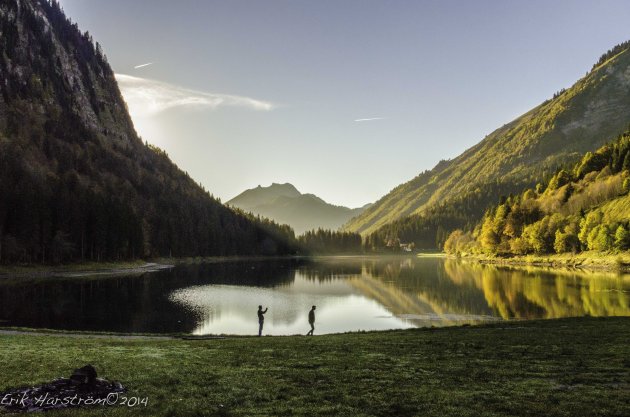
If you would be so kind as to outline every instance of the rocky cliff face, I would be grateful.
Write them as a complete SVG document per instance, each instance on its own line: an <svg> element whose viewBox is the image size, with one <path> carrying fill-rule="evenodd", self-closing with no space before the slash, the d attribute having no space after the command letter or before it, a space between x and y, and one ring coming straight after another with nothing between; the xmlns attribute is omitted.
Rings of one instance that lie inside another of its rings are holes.
<svg viewBox="0 0 630 417"><path fill-rule="evenodd" d="M3 55L0 76L4 88L1 100L6 108L5 99L20 96L32 102L41 100L39 104L32 107L33 111L45 117L47 112L71 110L88 129L121 141L131 142L137 139L123 100L118 90L114 76L99 45L94 43L88 32L81 33L76 25L68 22L56 2L50 3L46 1L4 0L0 2L0 13ZM6 111L2 122L7 123Z"/></svg>
<svg viewBox="0 0 630 417"><path fill-rule="evenodd" d="M287 253L293 232L269 222L261 222L223 206L169 160L163 151L142 143L135 131L112 71L100 46L67 19L56 1L38 0L0 0L0 196L0 261L56 261L86 259L115 259L166 255L181 256L271 253Z"/></svg>

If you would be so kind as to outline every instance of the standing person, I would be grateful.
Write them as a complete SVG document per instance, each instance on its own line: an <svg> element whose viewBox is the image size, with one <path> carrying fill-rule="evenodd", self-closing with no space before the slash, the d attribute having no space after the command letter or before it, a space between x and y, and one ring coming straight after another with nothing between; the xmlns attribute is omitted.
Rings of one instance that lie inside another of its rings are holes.
<svg viewBox="0 0 630 417"><path fill-rule="evenodd" d="M257 315L258 313L259 328L259 332L258 336L261 336L264 323L264 314L267 312L268 308L267 306L263 312L262 307L262 305L259 305Z"/></svg>
<svg viewBox="0 0 630 417"><path fill-rule="evenodd" d="M311 330L306 334L312 336L314 331L315 315L316 306L314 304L309 312L308 319L309 319L309 323L311 327Z"/></svg>

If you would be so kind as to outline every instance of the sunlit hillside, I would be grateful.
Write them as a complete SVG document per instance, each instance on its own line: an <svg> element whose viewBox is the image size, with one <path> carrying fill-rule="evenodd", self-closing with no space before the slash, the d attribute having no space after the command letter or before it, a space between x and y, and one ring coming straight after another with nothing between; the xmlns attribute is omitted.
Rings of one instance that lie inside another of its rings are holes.
<svg viewBox="0 0 630 417"><path fill-rule="evenodd" d="M442 161L431 170L422 173L412 180L397 187L362 214L348 223L346 229L368 235L387 224L409 216L423 215L425 220L412 217L383 230L382 235L398 233L415 239L426 246L442 243L445 237L438 229L453 229L478 220L488 206L501 195L518 192L553 174L558 166L578 160L586 151L593 151L626 129L630 121L630 54L627 42L615 48L603 56L588 74L568 89L559 91L550 99L518 118L494 131L476 145L452 160Z"/></svg>

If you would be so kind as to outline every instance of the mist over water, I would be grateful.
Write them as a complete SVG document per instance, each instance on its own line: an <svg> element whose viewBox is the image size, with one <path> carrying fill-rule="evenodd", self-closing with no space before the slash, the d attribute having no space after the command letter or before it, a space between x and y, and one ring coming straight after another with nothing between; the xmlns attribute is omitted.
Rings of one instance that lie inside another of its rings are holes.
<svg viewBox="0 0 630 417"><path fill-rule="evenodd" d="M630 316L630 275L526 268L503 268L440 258L395 257L391 258L327 258L309 261L294 260L221 263L181 266L168 270L131 276L111 277L24 279L5 279L0 282L0 321L4 325L73 330L205 334L257 334L258 324L256 313L258 305L269 307L262 334L276 335L304 334L309 330L308 313L312 305L317 305L315 334L365 330L378 330L433 326L443 326L503 320L585 316Z"/></svg>

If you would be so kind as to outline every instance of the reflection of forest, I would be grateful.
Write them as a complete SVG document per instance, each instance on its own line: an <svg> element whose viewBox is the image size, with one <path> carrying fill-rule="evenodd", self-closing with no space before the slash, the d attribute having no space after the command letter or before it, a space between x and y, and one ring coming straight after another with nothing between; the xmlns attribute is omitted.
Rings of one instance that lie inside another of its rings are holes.
<svg viewBox="0 0 630 417"><path fill-rule="evenodd" d="M448 259L443 266L450 280L461 285L473 283L476 288L482 290L489 306L504 318L551 318L588 315L595 316L630 316L630 276L624 276L608 273L585 273L569 271L550 271L532 268L526 269L510 269L472 263L470 264Z"/></svg>
<svg viewBox="0 0 630 417"><path fill-rule="evenodd" d="M272 294L276 297L300 295L315 303L318 297L342 297L354 294L360 294L382 305L392 314L412 321L417 325L440 325L485 320L490 316L505 318L548 318L589 315L594 316L630 316L630 275L623 276L607 273L590 273L562 270L507 268L436 258L393 257L389 258L336 258L308 261L285 260L262 262L231 262L183 266L168 270L132 277L96 277L81 279L7 279L0 281L0 323L7 325L83 330L158 332L189 331L196 327L200 314L170 300L169 295L178 290L213 285L243 286L259 293L247 305L257 305L259 295ZM301 307L295 311L285 312L286 316L293 319L304 313ZM219 310L204 311L204 316L222 314Z"/></svg>
<svg viewBox="0 0 630 417"><path fill-rule="evenodd" d="M349 276L355 276L361 274L363 261L359 258L339 259L331 258L333 259L326 259L320 262L310 262L298 268L299 272L304 278L323 283L345 278Z"/></svg>
<svg viewBox="0 0 630 417"><path fill-rule="evenodd" d="M335 271L334 266L328 265L325 276L346 275L348 283L364 295L380 303L395 315L435 315L443 318L445 322L467 319L480 320L489 315L498 316L505 319L514 318L551 318L588 315L595 316L630 315L630 277L607 273L587 273L575 271L553 271L538 269L517 269L499 268L488 265L464 263L456 260L396 258L390 259L373 259L363 260L361 274L348 274L347 264L344 271ZM453 314L462 316L453 318Z"/></svg>
<svg viewBox="0 0 630 417"><path fill-rule="evenodd" d="M179 266L175 268L152 273L133 276L71 278L29 279L0 279L0 323L18 326L76 330L135 332L189 332L195 328L199 313L192 314L184 307L169 300L169 294L178 289L211 284L232 284L268 288L291 286L295 278L295 269L301 265L298 260L229 262Z"/></svg>
<svg viewBox="0 0 630 417"><path fill-rule="evenodd" d="M418 260L410 258L401 259L373 260L364 262L362 275L348 282L364 295L380 303L396 316L407 315L418 316L419 320L413 321L427 321L426 325L472 322L487 319L492 312L488 307L481 292L472 285L460 285L455 283L443 274L442 259ZM435 323L436 319L440 319L440 323Z"/></svg>

